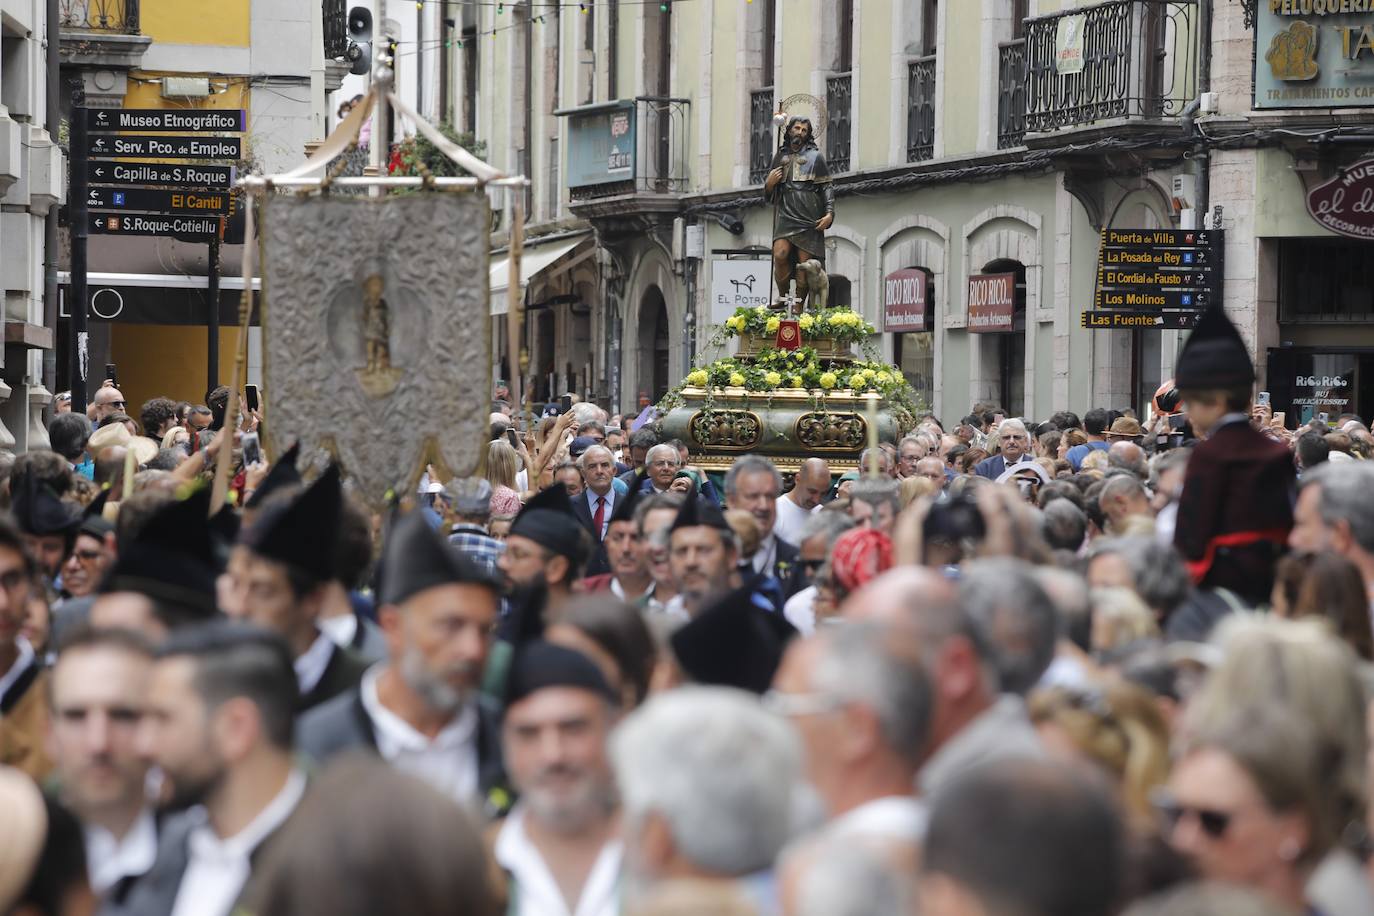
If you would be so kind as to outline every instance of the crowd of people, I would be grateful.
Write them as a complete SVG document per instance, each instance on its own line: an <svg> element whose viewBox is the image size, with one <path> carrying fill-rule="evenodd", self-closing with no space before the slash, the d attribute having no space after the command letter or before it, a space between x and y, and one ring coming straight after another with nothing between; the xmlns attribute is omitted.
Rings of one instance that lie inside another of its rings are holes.
<svg viewBox="0 0 1374 916"><path fill-rule="evenodd" d="M51 450L27 451L0 472L0 879L0 913L165 916L406 913L538 916L887 916L1156 916L1374 913L1369 807L1374 585L1374 436L1358 416L1309 421L1294 432L1253 399L1254 371L1240 337L1220 313L1208 313L1142 423L1131 410L1059 413L1038 424L982 403L955 424L926 414L901 441L874 447L842 469L815 455L783 468L759 454L704 472L683 442L661 439L652 409L624 418L569 397L530 423L498 383L481 474L445 480L431 467L409 499L376 513L349 490L347 468L317 467L291 449L268 464L244 445L263 417L234 418L224 388L196 407L153 398L134 421L113 384L98 391L87 416L60 411L50 426ZM233 468L226 506L215 508L208 483L225 448Z"/></svg>

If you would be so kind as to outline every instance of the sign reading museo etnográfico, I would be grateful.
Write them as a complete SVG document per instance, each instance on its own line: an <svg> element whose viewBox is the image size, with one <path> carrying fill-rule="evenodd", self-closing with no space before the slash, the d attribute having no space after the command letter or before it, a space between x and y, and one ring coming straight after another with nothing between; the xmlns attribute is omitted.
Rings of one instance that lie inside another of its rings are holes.
<svg viewBox="0 0 1374 916"><path fill-rule="evenodd" d="M1255 109L1357 107L1374 105L1374 0L1258 0L1255 43L1254 104Z"/></svg>
<svg viewBox="0 0 1374 916"><path fill-rule="evenodd" d="M104 131L179 132L241 132L245 130L246 116L244 110L176 110L154 109L86 109L88 131L97 132Z"/></svg>

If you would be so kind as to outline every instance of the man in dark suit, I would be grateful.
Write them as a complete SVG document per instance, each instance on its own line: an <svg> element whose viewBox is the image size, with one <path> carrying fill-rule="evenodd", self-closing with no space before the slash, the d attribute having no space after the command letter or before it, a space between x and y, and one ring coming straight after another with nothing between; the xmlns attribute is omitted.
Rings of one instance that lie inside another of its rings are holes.
<svg viewBox="0 0 1374 916"><path fill-rule="evenodd" d="M251 622L281 635L291 648L301 696L300 707L304 712L356 686L367 666L361 657L335 644L317 625L335 574L343 499L337 467L331 467L309 488L293 497L286 492L266 500L252 524L242 533L228 565L231 588L223 610L232 617Z"/></svg>
<svg viewBox="0 0 1374 916"><path fill-rule="evenodd" d="M306 793L307 778L294 764L291 736L298 688L288 647L276 635L238 623L219 621L176 629L160 650L149 681L143 741L152 761L160 768L171 808L186 812L170 819L161 834L155 865L133 887L122 906L106 908L108 913L225 916L232 912L252 869Z"/></svg>
<svg viewBox="0 0 1374 916"><path fill-rule="evenodd" d="M1008 465L1033 460L1029 454L1030 446L1029 432L1021 421L1014 418L1007 418L998 426L995 433L1000 447L1000 452L975 466L974 474L995 481L1004 473Z"/></svg>
<svg viewBox="0 0 1374 916"><path fill-rule="evenodd" d="M724 481L727 508L749 511L757 523L760 534L759 546L752 559L754 570L784 583L792 582L791 572L799 560L799 548L777 537L773 530L776 519L776 503L782 491L782 477L772 462L760 456L748 455L735 460Z"/></svg>
<svg viewBox="0 0 1374 916"><path fill-rule="evenodd" d="M384 549L378 619L389 646L389 659L367 671L359 686L301 717L297 733L297 747L321 764L339 753L360 749L377 753L397 768L426 781L470 808L485 800L489 813L499 813L503 776L496 711L477 694L501 604L497 578L449 546L416 510L397 522Z"/></svg>
<svg viewBox="0 0 1374 916"><path fill-rule="evenodd" d="M1203 437L1188 462L1178 512L1174 543L1187 563L1195 584L1201 589L1230 592L1253 606L1268 600L1272 590L1275 563L1293 525L1296 474L1291 452L1251 427L1249 410L1254 371L1245 343L1220 307L1209 309L1192 332L1177 362L1175 381L1192 428Z"/></svg>
<svg viewBox="0 0 1374 916"><path fill-rule="evenodd" d="M588 532L595 546L585 572L588 577L604 574L610 570L606 549L603 542L618 499L614 486L615 462L611 452L602 445L593 445L586 449L578 460L586 486L583 494L573 500L573 508L578 520Z"/></svg>

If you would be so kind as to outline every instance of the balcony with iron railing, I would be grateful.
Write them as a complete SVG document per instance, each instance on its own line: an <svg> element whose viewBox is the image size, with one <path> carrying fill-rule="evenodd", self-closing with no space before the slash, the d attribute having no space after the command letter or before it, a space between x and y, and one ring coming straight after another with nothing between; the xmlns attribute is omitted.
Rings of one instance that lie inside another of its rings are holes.
<svg viewBox="0 0 1374 916"><path fill-rule="evenodd" d="M852 76L848 73L826 78L826 109L825 154L829 171L833 174L850 171L851 165L851 134Z"/></svg>
<svg viewBox="0 0 1374 916"><path fill-rule="evenodd" d="M763 184L775 150L775 131L773 122L775 93L772 87L750 93L749 124L749 183L754 184Z"/></svg>
<svg viewBox="0 0 1374 916"><path fill-rule="evenodd" d="M567 118L568 171L567 180L573 210L579 217L625 210L675 208L675 198L688 190L688 133L690 122L690 100L655 96L642 96L632 99L557 111L556 115Z"/></svg>
<svg viewBox="0 0 1374 916"><path fill-rule="evenodd" d="M59 0L59 26L63 30L99 32L134 35L139 33L139 0Z"/></svg>
<svg viewBox="0 0 1374 916"><path fill-rule="evenodd" d="M999 48L999 146L1011 146L1023 129L1031 144L1052 139L1041 135L1088 127L1104 128L1125 123L1151 124L1178 118L1197 92L1199 14L1196 0L1113 0L1026 20L1024 45L1014 41ZM1023 58L1021 83L1016 80L1017 56Z"/></svg>
<svg viewBox="0 0 1374 916"><path fill-rule="evenodd" d="M932 55L909 62L908 68L907 127L907 162L917 162L932 159L934 155L935 122L936 56Z"/></svg>

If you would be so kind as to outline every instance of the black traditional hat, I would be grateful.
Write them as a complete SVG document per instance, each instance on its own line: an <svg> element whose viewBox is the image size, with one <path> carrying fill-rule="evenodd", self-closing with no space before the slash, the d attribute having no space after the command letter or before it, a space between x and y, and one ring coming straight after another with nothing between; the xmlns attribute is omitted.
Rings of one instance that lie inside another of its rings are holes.
<svg viewBox="0 0 1374 916"><path fill-rule="evenodd" d="M103 517L103 512L111 491L107 489L101 491L86 508L79 525L78 533L87 535L98 540L103 540L108 535L114 532L115 528L114 524Z"/></svg>
<svg viewBox="0 0 1374 916"><path fill-rule="evenodd" d="M703 611L671 636L670 641L675 656L682 669L695 683L733 687L761 694L769 689L788 642L797 632L781 614L763 610L755 604L751 589L747 586L729 594Z"/></svg>
<svg viewBox="0 0 1374 916"><path fill-rule="evenodd" d="M589 551L588 539L574 512L566 490L562 485L556 484L541 491L525 505L512 524L509 535L524 537L559 555L566 557L576 566L580 567L586 561Z"/></svg>
<svg viewBox="0 0 1374 916"><path fill-rule="evenodd" d="M332 464L315 482L288 504L268 506L240 537L240 542L261 557L289 566L319 582L330 580L334 573L343 497L338 466Z"/></svg>
<svg viewBox="0 0 1374 916"><path fill-rule="evenodd" d="M517 646L506 685L505 706L509 707L539 690L558 687L568 687L582 689L599 694L611 702L618 702L618 698L601 671L588 657L575 650L539 640Z"/></svg>
<svg viewBox="0 0 1374 916"><path fill-rule="evenodd" d="M1244 341L1235 327L1220 306L1212 306L1206 310L1189 336L1177 360L1175 370L1175 385L1180 390L1206 390L1247 388L1255 382L1254 368Z"/></svg>
<svg viewBox="0 0 1374 916"><path fill-rule="evenodd" d="M431 526L418 509L400 518L392 527L383 550L379 593L382 604L399 605L417 593L437 586L449 584L477 584L498 592L499 584L493 575L447 543Z"/></svg>
<svg viewBox="0 0 1374 916"><path fill-rule="evenodd" d="M723 531L731 531L720 508L713 500L703 497L689 497L684 502L670 528L670 533L681 528L702 526L716 528Z"/></svg>
<svg viewBox="0 0 1374 916"><path fill-rule="evenodd" d="M626 494L617 498L609 523L633 521L636 508L641 498L642 492L637 489L632 489Z"/></svg>
<svg viewBox="0 0 1374 916"><path fill-rule="evenodd" d="M299 441L284 452L271 466L266 475L252 495L245 503L245 508L253 509L259 507L272 492L303 484L303 480L296 466L299 455Z"/></svg>
<svg viewBox="0 0 1374 916"><path fill-rule="evenodd" d="M81 508L61 500L48 484L41 481L31 473L24 477L23 485L12 501L11 510L18 526L24 533L37 536L60 535L74 538L82 517Z"/></svg>
<svg viewBox="0 0 1374 916"><path fill-rule="evenodd" d="M191 617L210 618L216 613L216 583L219 567L207 518L211 495L209 487L201 487L185 499L168 503L151 516L130 543L120 543L117 558L98 589L100 593L137 592L165 605L175 606Z"/></svg>

